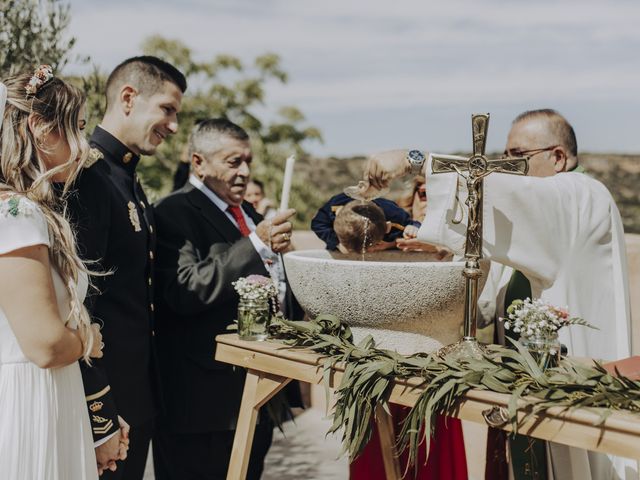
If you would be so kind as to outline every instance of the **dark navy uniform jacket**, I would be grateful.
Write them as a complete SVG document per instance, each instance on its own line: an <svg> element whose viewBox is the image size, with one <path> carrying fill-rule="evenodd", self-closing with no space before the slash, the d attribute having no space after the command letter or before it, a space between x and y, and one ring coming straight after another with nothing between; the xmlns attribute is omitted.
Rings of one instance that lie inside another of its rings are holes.
<svg viewBox="0 0 640 480"><path fill-rule="evenodd" d="M334 196L324 205L319 210L311 221L311 228L321 240L325 241L327 250L336 250L339 242L333 227L336 215L335 208L342 206L354 200L352 198L343 193ZM391 200L379 198L372 201L383 210L386 220L392 224L390 232L385 235L384 241L391 242L403 236L403 230L395 227L394 224L403 227L410 225L414 225L419 228L421 223L417 221L413 221L408 213Z"/></svg>
<svg viewBox="0 0 640 480"><path fill-rule="evenodd" d="M88 367L81 362L84 385L94 437L96 441L112 433L118 428L117 415L122 416L131 426L138 426L150 420L157 412L157 387L153 343L153 266L155 251L155 229L152 211L135 172L139 158L108 132L98 127L91 137L91 160L78 178L68 201L71 223L75 227L79 252L82 259L97 262L89 265L91 269L109 273L102 277L93 277L93 282L99 291L90 291L86 304L93 319L103 323L104 358L93 361L93 366Z"/></svg>

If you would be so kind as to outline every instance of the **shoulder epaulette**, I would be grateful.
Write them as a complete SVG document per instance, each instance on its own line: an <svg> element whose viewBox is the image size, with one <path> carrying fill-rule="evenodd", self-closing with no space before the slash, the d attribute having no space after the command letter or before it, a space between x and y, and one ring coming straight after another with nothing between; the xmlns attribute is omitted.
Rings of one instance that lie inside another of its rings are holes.
<svg viewBox="0 0 640 480"><path fill-rule="evenodd" d="M89 168L95 164L95 163L104 158L104 154L98 149L94 147L92 147L89 152L88 158L87 159L84 165L84 168Z"/></svg>

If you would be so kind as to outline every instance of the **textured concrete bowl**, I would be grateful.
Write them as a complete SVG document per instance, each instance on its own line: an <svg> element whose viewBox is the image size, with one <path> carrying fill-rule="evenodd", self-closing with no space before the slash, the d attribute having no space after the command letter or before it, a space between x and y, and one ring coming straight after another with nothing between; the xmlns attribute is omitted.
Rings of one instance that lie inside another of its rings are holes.
<svg viewBox="0 0 640 480"><path fill-rule="evenodd" d="M379 347L395 350L404 354L419 352L432 352L461 338L464 306L464 280L462 273L464 262L440 262L432 254L391 251L368 253L364 262L358 254L345 255L324 250L304 250L291 252L284 255L285 268L293 292L307 314L314 319L320 313L334 314L351 326L356 342L368 334L372 335Z"/></svg>

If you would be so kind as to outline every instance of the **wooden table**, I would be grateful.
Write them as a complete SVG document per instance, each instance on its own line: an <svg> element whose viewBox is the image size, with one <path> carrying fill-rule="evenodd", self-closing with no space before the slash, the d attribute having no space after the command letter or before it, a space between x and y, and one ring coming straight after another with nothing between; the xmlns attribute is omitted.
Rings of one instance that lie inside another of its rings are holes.
<svg viewBox="0 0 640 480"><path fill-rule="evenodd" d="M290 381L297 380L313 384L321 384L323 380L322 356L308 350L292 349L276 342L256 342L240 340L235 333L217 336L216 360L248 368L227 480L243 480L246 475L258 410ZM526 435L580 448L636 459L640 459L640 417L628 413L614 412L601 426L594 426L599 417L598 409L583 409L567 411L559 407L553 407L543 416L519 423L519 432ZM454 416L463 420L486 424L482 412L495 406L507 407L509 395L478 390L474 390L467 393ZM394 449L395 438L392 419L380 408L375 415L379 430L387 479L401 479L401 471ZM421 392L419 378L395 382L389 402L406 406L413 406ZM332 369L330 380L332 388L339 386L343 371L339 365ZM502 427L509 432L510 424Z"/></svg>

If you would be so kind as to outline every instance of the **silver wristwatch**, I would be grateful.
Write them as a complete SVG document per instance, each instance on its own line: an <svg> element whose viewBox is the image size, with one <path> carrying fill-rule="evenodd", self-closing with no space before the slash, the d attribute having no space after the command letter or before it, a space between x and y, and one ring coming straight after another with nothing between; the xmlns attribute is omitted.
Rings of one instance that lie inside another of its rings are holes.
<svg viewBox="0 0 640 480"><path fill-rule="evenodd" d="M425 160L425 155L421 151L417 150L409 150L407 153L406 158L409 163L411 167L410 172L415 175L421 174L424 166Z"/></svg>

